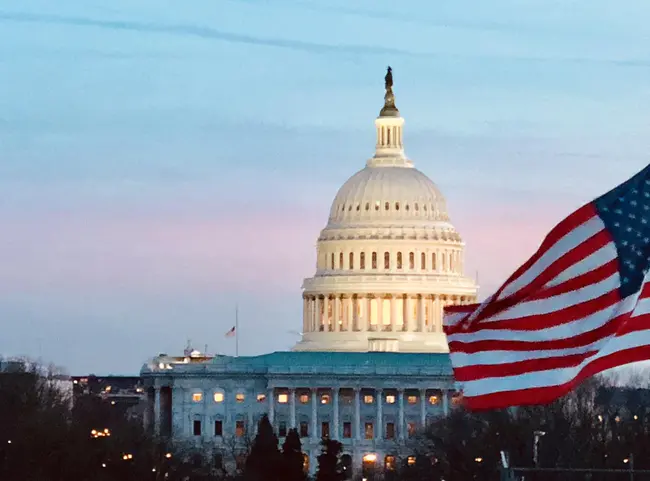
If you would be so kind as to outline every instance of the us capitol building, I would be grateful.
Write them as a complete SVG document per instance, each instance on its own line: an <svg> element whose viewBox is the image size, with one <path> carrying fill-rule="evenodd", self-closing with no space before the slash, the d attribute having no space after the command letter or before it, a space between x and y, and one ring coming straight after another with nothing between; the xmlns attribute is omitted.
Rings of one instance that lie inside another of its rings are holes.
<svg viewBox="0 0 650 481"><path fill-rule="evenodd" d="M446 414L457 398L442 323L443 306L476 302L477 285L463 274L464 244L449 219L444 198L438 187L405 156L403 140L404 120L395 104L391 68L387 73L384 105L375 121L376 143L374 156L340 188L332 204L328 221L318 238L316 272L303 283L303 315L302 338L291 351L254 356L208 356L196 351L177 357L162 354L148 362L141 371L147 392L146 425L158 435L221 455L224 462L241 462L231 448L239 444L243 450L255 431L259 419L267 413L281 442L290 428L296 428L302 439L306 469L314 473L323 436L339 440L345 446L343 460L350 475L371 464L381 469L395 462L396 449L431 419Z"/></svg>

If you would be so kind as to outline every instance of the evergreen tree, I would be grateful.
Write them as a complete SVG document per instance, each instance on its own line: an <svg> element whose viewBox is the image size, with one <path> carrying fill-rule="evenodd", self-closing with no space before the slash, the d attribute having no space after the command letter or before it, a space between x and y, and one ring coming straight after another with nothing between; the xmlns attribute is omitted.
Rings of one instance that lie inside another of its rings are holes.
<svg viewBox="0 0 650 481"><path fill-rule="evenodd" d="M282 479L281 467L281 455L278 449L278 439L274 433L273 428L268 418L265 414L258 424L258 431L253 443L250 453L246 461L245 478L250 481L278 481Z"/></svg>
<svg viewBox="0 0 650 481"><path fill-rule="evenodd" d="M316 475L316 481L342 481L345 476L340 464L340 455L342 451L342 444L337 441L325 438L321 443L322 447L322 451L318 458L318 469Z"/></svg>
<svg viewBox="0 0 650 481"><path fill-rule="evenodd" d="M282 465L283 473L282 477L283 481L304 481L306 478L303 467L303 458L302 447L300 437L296 429L290 429L284 442L282 448L282 457L283 461Z"/></svg>

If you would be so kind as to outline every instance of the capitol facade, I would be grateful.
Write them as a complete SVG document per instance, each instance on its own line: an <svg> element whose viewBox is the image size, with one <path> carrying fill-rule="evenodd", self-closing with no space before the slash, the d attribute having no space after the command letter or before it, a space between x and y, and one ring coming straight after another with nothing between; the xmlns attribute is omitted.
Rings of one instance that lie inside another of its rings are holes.
<svg viewBox="0 0 650 481"><path fill-rule="evenodd" d="M474 281L464 275L464 243L448 217L445 199L436 185L405 156L403 138L404 121L394 102L392 71L388 70L383 108L375 121L376 143L374 156L338 190L331 207L328 222L318 238L315 274L303 282L303 317L302 338L291 351L255 356L211 356L189 351L182 356L159 355L143 366L141 373L147 390L146 425L157 434L214 454L225 463L239 463L260 418L267 413L281 441L289 429L296 428L302 439L306 469L313 473L323 436L343 442L346 471L350 476L368 466L390 469L410 438L436 416L445 415L457 399L445 336L442 330L442 314L444 306L476 302L477 287Z"/></svg>

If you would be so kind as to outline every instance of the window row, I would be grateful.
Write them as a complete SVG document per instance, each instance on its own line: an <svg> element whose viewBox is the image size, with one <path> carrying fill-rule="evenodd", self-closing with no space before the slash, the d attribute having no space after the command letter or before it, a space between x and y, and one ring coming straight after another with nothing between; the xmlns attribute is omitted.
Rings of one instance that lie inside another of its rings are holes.
<svg viewBox="0 0 650 481"><path fill-rule="evenodd" d="M449 251L438 254L434 252L429 255L424 252L419 253L411 252L405 253L397 252L393 258L390 252L379 253L375 252L361 252L357 254L351 252L346 255L342 252L329 254L329 258L324 254L318 267L334 270L352 270L356 268L363 270L377 270L381 264L384 270L394 269L401 270L423 270L458 272L462 270L461 264L462 260L460 251ZM379 263L379 255L382 255L382 264Z"/></svg>
<svg viewBox="0 0 650 481"><path fill-rule="evenodd" d="M321 393L318 397L318 402L324 405L332 403L332 396L328 393ZM302 404L308 404L311 400L311 395L307 392L297 394L296 399ZM366 393L362 395L361 399L364 404L374 404L376 399L375 394ZM417 404L421 396L413 394L403 396L407 404ZM287 404L289 401L289 393L278 393L276 399L279 404ZM387 404L395 404L397 401L397 394L384 394L383 400ZM216 403L222 403L225 398L224 392L220 391L213 392L213 401ZM192 400L195 404L203 402L203 392L192 392ZM437 405L440 401L440 396L431 394L427 398L427 402L431 405ZM341 394L339 399L345 404L350 404L355 400L353 396ZM245 399L245 393L236 393L235 398L236 402L243 403ZM267 398L266 394L257 394L256 399L259 402L265 402Z"/></svg>
<svg viewBox="0 0 650 481"><path fill-rule="evenodd" d="M437 209L433 203L422 203L414 202L413 204L396 202L382 201L373 202L341 204L338 209L339 213L350 212L368 212L373 211L377 212L382 211L386 212L393 211L409 212L417 215L420 211L424 214L430 212L435 212Z"/></svg>
<svg viewBox="0 0 650 481"><path fill-rule="evenodd" d="M397 435L397 430L395 422L385 422L382 437L385 439L395 439ZM363 437L366 439L375 439L375 422L369 421L363 423ZM247 428L245 420L236 420L235 425L234 437L244 437L247 433ZM300 421L296 429L301 437L305 438L310 436L310 423L307 421ZM224 420L214 420L213 425L213 437L224 437ZM195 436L204 436L204 431L203 422L198 419L194 419L192 425L192 434ZM347 421L342 423L342 438L347 439L352 438L353 435L352 422ZM331 434L329 421L322 421L320 425L319 437L324 438L329 438ZM286 437L289 429L286 421L279 421L277 432L279 437ZM418 426L416 422L406 422L406 432L409 438L416 433Z"/></svg>

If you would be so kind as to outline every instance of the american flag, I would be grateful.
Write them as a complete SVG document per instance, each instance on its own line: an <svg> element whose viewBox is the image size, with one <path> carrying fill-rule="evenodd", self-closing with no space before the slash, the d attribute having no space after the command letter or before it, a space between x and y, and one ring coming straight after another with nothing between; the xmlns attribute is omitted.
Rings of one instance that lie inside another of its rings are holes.
<svg viewBox="0 0 650 481"><path fill-rule="evenodd" d="M445 309L445 326L455 378L462 385L466 406L476 410L548 403L567 393L586 378L605 370L633 362L650 359L650 282L645 282L650 260L650 165L632 178L568 216L549 233L536 253L526 262L491 296L481 304L449 307Z"/></svg>
<svg viewBox="0 0 650 481"><path fill-rule="evenodd" d="M233 326L232 328L225 333L225 337L233 337L236 333L236 326Z"/></svg>

